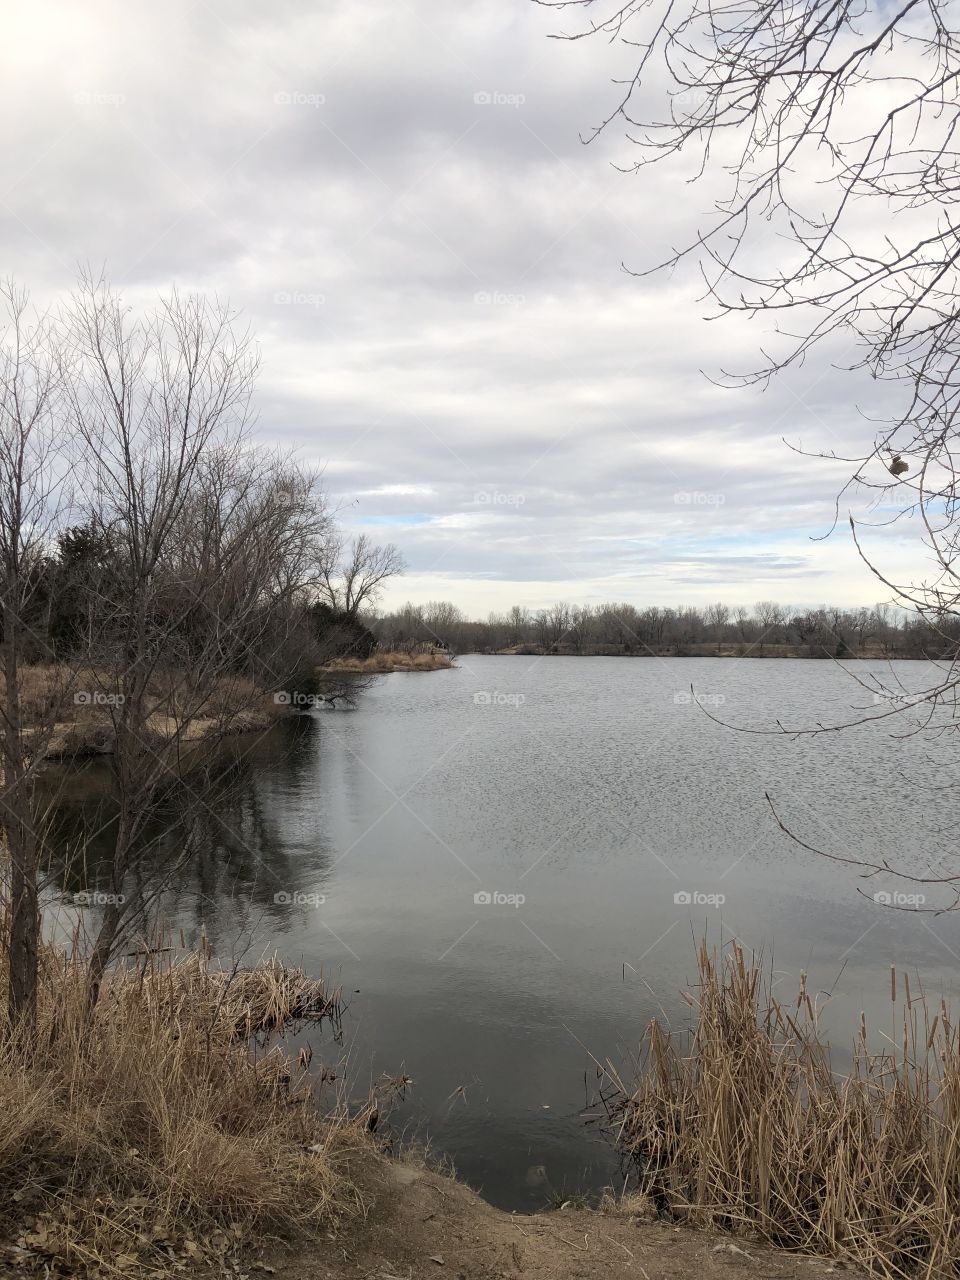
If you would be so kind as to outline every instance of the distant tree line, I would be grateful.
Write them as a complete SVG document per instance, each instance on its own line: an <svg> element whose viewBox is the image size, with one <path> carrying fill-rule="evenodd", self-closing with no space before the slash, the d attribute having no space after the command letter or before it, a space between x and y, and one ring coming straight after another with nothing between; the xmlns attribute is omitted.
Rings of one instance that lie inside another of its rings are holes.
<svg viewBox="0 0 960 1280"><path fill-rule="evenodd" d="M382 648L390 650L438 645L460 653L514 651L537 654L724 655L755 656L949 658L955 654L960 638L960 619L949 617L933 621L888 604L848 609L833 607L791 608L766 599L750 607L714 603L707 606L661 607L629 604L573 605L563 602L535 610L516 605L503 613L491 613L486 620L470 620L452 602L408 603L396 611L366 620Z"/></svg>

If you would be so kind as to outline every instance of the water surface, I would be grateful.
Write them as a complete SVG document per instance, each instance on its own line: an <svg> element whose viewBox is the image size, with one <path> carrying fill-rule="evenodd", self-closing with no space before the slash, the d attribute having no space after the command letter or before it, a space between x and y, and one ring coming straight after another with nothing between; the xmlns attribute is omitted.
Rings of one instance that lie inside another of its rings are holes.
<svg viewBox="0 0 960 1280"><path fill-rule="evenodd" d="M383 676L351 710L319 711L285 723L265 742L236 748L243 784L229 802L213 802L204 853L169 896L168 910L192 938L202 929L223 954L271 949L341 981L349 1001L345 1047L353 1090L359 1096L380 1073L407 1073L416 1084L399 1120L424 1137L493 1202L512 1208L535 1209L553 1195L610 1184L618 1174L610 1148L582 1123L581 1110L595 1088L595 1059L625 1063L653 1015L684 1026L689 1011L677 993L694 978L695 941L706 932L718 945L736 939L767 956L785 993L805 968L841 1057L862 1010L890 1031L889 964L920 974L927 990L956 992L960 946L956 918L884 911L871 900L877 890L914 888L888 879L864 881L850 868L804 852L777 829L764 793L806 841L834 854L922 867L930 849L945 853L936 827L950 818L949 795L929 791L937 776L936 748L877 726L819 738L749 735L718 726L703 712L752 727L839 721L877 709L838 664L818 661L467 656L451 671ZM919 688L930 670L921 663L896 663L896 671L909 688ZM861 678L882 664L849 664Z"/></svg>

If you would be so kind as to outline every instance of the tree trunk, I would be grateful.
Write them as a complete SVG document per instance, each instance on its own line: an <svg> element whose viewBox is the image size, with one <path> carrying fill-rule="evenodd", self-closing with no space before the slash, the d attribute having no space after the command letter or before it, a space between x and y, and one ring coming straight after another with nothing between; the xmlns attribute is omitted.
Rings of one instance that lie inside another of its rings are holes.
<svg viewBox="0 0 960 1280"><path fill-rule="evenodd" d="M100 993L104 974L112 953L121 920L121 909L118 904L110 903L106 907L99 931L88 963L86 985L86 995L85 1008L87 1021L91 1021Z"/></svg>
<svg viewBox="0 0 960 1280"><path fill-rule="evenodd" d="M11 890L8 971L8 1009L10 1029L32 1034L36 1021L39 933L38 880L38 853L35 834L31 826L30 781L24 777L26 770L21 729L19 687L18 620L9 602L14 598L15 574L8 576L7 601L3 610L4 641L3 646L5 735L4 746L4 791L2 826L8 842L11 865Z"/></svg>
<svg viewBox="0 0 960 1280"><path fill-rule="evenodd" d="M35 845L31 835L17 820L8 820L5 829L11 848L12 875L11 886L11 916L9 940L9 962L8 1009L11 1028L32 1035L36 1022L38 961L39 915Z"/></svg>

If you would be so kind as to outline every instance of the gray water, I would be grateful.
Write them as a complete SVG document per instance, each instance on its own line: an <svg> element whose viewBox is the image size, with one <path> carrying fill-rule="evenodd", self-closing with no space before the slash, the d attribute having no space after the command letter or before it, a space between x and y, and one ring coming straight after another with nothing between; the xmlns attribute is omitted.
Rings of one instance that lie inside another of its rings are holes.
<svg viewBox="0 0 960 1280"><path fill-rule="evenodd" d="M202 929L223 955L271 950L341 983L349 1003L343 1047L317 1040L315 1062L343 1057L356 1097L381 1073L410 1075L414 1087L393 1123L428 1142L493 1202L520 1210L617 1181L615 1155L581 1115L596 1086L595 1059L627 1066L646 1022L655 1015L683 1028L690 1012L678 995L695 977L695 945L701 936L764 953L785 993L804 968L841 1059L863 1009L879 1030L892 1030L888 967L894 962L932 992L955 994L960 973L957 917L884 910L872 894L917 887L887 878L864 880L856 870L803 851L777 828L764 794L806 842L833 854L918 867L950 857L952 837L936 834L951 818L950 797L936 788L947 744L894 736L891 727L870 727L814 738L747 734L713 723L709 716L752 729L839 722L878 709L848 676L889 671L881 664L775 660L465 657L454 670L384 676L349 710L321 710L284 723L264 742L236 748L243 784L228 803L213 802L206 849L166 902L170 916L194 939ZM893 664L907 688L920 688L931 671L924 663Z"/></svg>

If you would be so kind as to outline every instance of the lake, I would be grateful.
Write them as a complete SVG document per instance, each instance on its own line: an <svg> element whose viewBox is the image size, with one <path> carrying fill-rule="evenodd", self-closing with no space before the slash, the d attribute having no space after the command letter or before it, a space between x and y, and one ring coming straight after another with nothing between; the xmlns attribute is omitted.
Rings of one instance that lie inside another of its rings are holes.
<svg viewBox="0 0 960 1280"><path fill-rule="evenodd" d="M234 747L243 784L211 817L203 854L167 898L168 915L194 940L202 929L222 955L259 954L265 947L343 984L348 1004L342 1048L318 1038L314 1062L344 1057L354 1097L383 1073L410 1075L415 1085L393 1124L453 1161L458 1173L498 1205L529 1211L558 1195L598 1189L618 1178L614 1152L581 1118L596 1085L594 1059L626 1065L648 1020L657 1015L683 1028L690 1012L678 994L695 976L695 942L705 934L718 945L734 939L768 957L783 995L805 968L841 1062L863 1008L878 1031L892 1031L888 965L919 975L927 992L956 995L960 973L959 917L883 910L873 893L917 888L888 878L865 880L852 869L805 852L777 829L764 792L804 841L832 853L918 867L950 857L951 794L935 791L946 743L892 736L896 726L872 726L815 738L741 734L708 718L754 728L836 722L879 710L850 677L890 671L884 664L827 661L465 656L452 671L382 676L351 709L321 710L284 722L263 741ZM921 688L933 669L920 662L891 665L908 690Z"/></svg>

